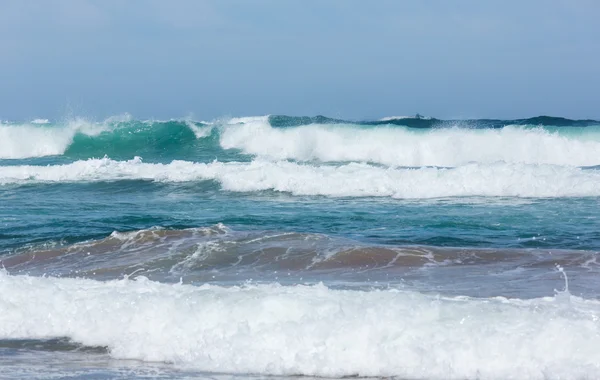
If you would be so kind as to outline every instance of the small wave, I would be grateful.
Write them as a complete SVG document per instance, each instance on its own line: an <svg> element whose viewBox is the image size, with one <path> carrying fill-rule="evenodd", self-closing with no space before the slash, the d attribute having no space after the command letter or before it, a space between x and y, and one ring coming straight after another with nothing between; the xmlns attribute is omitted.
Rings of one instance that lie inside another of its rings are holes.
<svg viewBox="0 0 600 380"><path fill-rule="evenodd" d="M221 184L223 190L238 192L250 192L271 190L299 195L321 195L335 197L365 197L428 198L478 196L547 197L573 197L600 196L600 174L597 170L548 165L531 165L499 163L486 165L470 164L454 168L385 168L364 164L353 163L339 166L313 166L283 161L279 162L260 161L224 163L220 162L200 163L185 161L174 161L169 164L144 164L140 157L127 161L115 161L107 158L85 160L63 165L37 166L25 165L0 167L0 184L19 184L35 182L87 182L129 180L148 180L162 182L215 181Z"/></svg>
<svg viewBox="0 0 600 380"><path fill-rule="evenodd" d="M598 319L600 303L571 296L567 304L558 298L550 297L529 300L493 298L442 297L392 289L376 291L334 290L322 285L309 286L251 285L239 287L172 285L155 282L142 278L102 282L85 279L13 276L0 272L0 308L11 311L0 313L0 339L38 339L65 338L88 347L106 347L114 358L166 362L210 372L337 377L348 376L395 377L418 379L511 378L533 379L554 378L593 378L600 370Z"/></svg>
<svg viewBox="0 0 600 380"><path fill-rule="evenodd" d="M48 247L25 247L17 253L0 259L0 266L13 274L25 274L84 277L98 279L116 279L133 273L161 281L215 281L248 279L260 273L260 279L309 279L335 273L347 281L360 281L367 278L391 279L414 269L427 269L431 271L459 265L464 273L470 272L468 267L485 266L498 273L533 267L543 270L550 270L561 263L571 271L591 271L590 262L595 261L597 252L576 250L551 250L485 248L459 248L407 245L378 245L362 243L350 239L322 234L293 232L289 231L233 230L222 224L212 226L179 230L158 228L126 232L114 232L104 239L87 241L64 246Z"/></svg>
<svg viewBox="0 0 600 380"><path fill-rule="evenodd" d="M458 126L473 129L493 129L502 128L508 125L533 126L562 127L577 127L600 126L600 121L590 119L580 120L576 120L559 117L543 116L521 119L511 119L507 120L495 119L463 119L445 120L417 114L416 116L397 116L385 117L378 120L371 120L351 121L331 118L319 115L311 117L307 116L270 115L269 120L270 124L277 127L294 127L312 124L350 124L370 126L383 125L394 125L420 129L439 128Z"/></svg>
<svg viewBox="0 0 600 380"><path fill-rule="evenodd" d="M421 119L430 120L433 118L419 115L416 116L390 116L379 119L379 121L386 122L390 122L408 119Z"/></svg>

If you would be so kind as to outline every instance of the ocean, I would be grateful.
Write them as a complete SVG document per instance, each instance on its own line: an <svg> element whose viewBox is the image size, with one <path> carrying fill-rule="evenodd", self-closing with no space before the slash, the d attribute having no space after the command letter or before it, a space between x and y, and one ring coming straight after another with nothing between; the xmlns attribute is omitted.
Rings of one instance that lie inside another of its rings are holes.
<svg viewBox="0 0 600 380"><path fill-rule="evenodd" d="M97 123L81 118L0 122L0 378L119 378L286 379L293 377L431 379L598 379L600 370L600 121L542 117L514 120L444 120L422 117L394 117L363 121L277 115L199 121L188 119L138 120L124 114Z"/></svg>

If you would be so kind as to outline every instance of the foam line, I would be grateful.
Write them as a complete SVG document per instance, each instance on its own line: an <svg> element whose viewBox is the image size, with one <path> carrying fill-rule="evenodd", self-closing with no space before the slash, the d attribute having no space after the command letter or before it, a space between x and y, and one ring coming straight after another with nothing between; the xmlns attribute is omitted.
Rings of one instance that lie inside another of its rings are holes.
<svg viewBox="0 0 600 380"><path fill-rule="evenodd" d="M43 166L10 166L0 167L0 184L16 184L36 182L83 182L129 180L148 180L162 182L217 181L225 191L248 192L271 190L290 193L296 195L321 195L335 197L366 197L427 198L469 196L554 197L573 197L600 196L600 170L548 165L531 165L498 163L488 165L470 164L454 168L385 168L364 164L353 163L341 166L307 165L284 161L280 162L261 161L224 163L220 162L200 163L176 160L168 164L156 164L144 163L139 157L128 161L115 161L107 158L85 160L63 165Z"/></svg>
<svg viewBox="0 0 600 380"><path fill-rule="evenodd" d="M415 379L495 379L504 378L539 379L594 378L600 370L600 306L599 302L573 297L551 297L528 300L498 298L436 297L409 291L365 291L333 290L323 286L297 286L262 285L239 287L172 285L159 283L144 279L103 282L84 279L65 279L12 276L0 272L0 339L35 339L65 337L88 346L106 346L114 358L168 362L213 372L288 375L401 377Z"/></svg>

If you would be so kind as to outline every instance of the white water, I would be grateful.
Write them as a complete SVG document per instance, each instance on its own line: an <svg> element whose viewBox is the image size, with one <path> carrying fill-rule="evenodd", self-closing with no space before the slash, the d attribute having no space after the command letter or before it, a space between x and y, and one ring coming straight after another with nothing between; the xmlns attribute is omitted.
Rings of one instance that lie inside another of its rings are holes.
<svg viewBox="0 0 600 380"><path fill-rule="evenodd" d="M212 131L212 126L199 126L188 120L185 120L185 123L188 128L190 128L194 134L197 139L200 139L206 137L210 135Z"/></svg>
<svg viewBox="0 0 600 380"><path fill-rule="evenodd" d="M573 297L547 298L528 300L497 298L484 299L435 297L408 291L353 291L332 290L322 285L284 287L275 284L239 287L199 286L162 284L144 279L102 282L86 279L66 279L13 276L1 272L0 280L0 339L70 337L73 341L90 346L107 346L114 358L170 362L204 371L265 374L335 376L397 376L416 379L560 379L593 378L600 372L600 302Z"/></svg>
<svg viewBox="0 0 600 380"><path fill-rule="evenodd" d="M500 129L464 129L460 128L419 130L395 126L368 128L351 125L312 125L289 128L272 128L265 118L242 119L243 124L226 125L222 129L220 144L223 149L239 149L245 153L272 160L292 159L309 161L316 160L325 162L346 161L371 162L394 166L457 166L472 162L489 163L501 161L511 163L550 164L580 166L591 166L600 164L600 133L597 129L579 130L571 135L549 131L541 128L528 128L511 126ZM565 127L566 131L575 129Z"/></svg>
<svg viewBox="0 0 600 380"><path fill-rule="evenodd" d="M174 161L169 164L146 164L139 158L127 161L116 161L105 158L84 160L64 165L34 166L0 166L0 184L15 184L33 182L81 182L135 179L170 182L213 180L219 182L224 190L244 192L271 190L291 193L297 195L321 195L337 197L356 196L369 196L403 198L425 198L467 196L563 197L600 196L600 171L552 165L531 165L498 163L489 165L470 164L451 169L441 168L385 168L355 163L339 166L313 166L284 161L280 162L261 161L224 163L220 162L200 163L185 161Z"/></svg>
<svg viewBox="0 0 600 380"><path fill-rule="evenodd" d="M92 123L82 119L74 119L61 126L48 126L38 120L31 121L31 124L16 124L0 125L0 159L17 159L55 155L60 155L64 153L73 140L74 136L78 133L83 133L92 136L97 135L107 129L107 125Z"/></svg>
<svg viewBox="0 0 600 380"><path fill-rule="evenodd" d="M55 129L43 128L30 125L21 125L17 126L11 125L0 125L0 158L23 158L62 154L72 141L75 131L65 128Z"/></svg>
<svg viewBox="0 0 600 380"><path fill-rule="evenodd" d="M50 123L49 119L44 119L38 118L31 121L32 124L48 124Z"/></svg>
<svg viewBox="0 0 600 380"><path fill-rule="evenodd" d="M130 115L126 114L111 117L101 122L93 122L80 118L69 120L65 124L49 125L48 119L36 119L27 124L0 124L0 159L18 159L58 155L62 155L72 143L76 134L80 133L90 136L96 136L103 132L110 131L116 128L119 123L130 122L132 119ZM187 120L183 120L198 139L209 136L212 130L212 126L198 126ZM150 124L161 121L145 121Z"/></svg>

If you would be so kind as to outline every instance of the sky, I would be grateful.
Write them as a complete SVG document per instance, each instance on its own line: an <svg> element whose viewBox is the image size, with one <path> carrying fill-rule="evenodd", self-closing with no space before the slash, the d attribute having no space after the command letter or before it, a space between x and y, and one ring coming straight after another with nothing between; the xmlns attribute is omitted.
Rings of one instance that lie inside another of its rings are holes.
<svg viewBox="0 0 600 380"><path fill-rule="evenodd" d="M103 0L0 0L0 120L19 120L81 116L100 119L126 113L138 118L163 119L185 117L208 120L220 117L276 114L299 115L321 115L351 119L372 119L388 116L422 114L442 118L518 118L542 115L600 119L600 0L413 0Z"/></svg>

